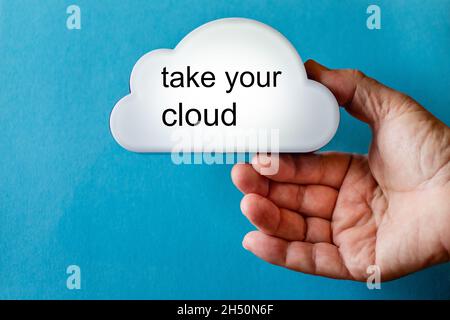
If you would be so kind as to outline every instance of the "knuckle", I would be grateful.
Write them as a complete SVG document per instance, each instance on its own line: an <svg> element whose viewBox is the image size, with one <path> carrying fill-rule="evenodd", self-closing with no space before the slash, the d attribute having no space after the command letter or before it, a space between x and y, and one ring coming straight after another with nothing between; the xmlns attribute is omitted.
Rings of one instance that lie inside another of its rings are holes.
<svg viewBox="0 0 450 320"><path fill-rule="evenodd" d="M364 73L358 69L354 69L350 70L350 71L353 77L358 78L356 79L361 79L366 77Z"/></svg>
<svg viewBox="0 0 450 320"><path fill-rule="evenodd" d="M354 79L354 81L359 82L362 80L366 79L367 77L363 72L358 69L343 69L340 71L344 76L349 79Z"/></svg>

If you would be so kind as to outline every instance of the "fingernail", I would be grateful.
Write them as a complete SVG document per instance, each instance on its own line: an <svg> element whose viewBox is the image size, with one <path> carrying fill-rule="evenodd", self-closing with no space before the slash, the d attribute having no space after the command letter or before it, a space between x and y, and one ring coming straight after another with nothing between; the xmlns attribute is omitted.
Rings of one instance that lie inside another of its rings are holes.
<svg viewBox="0 0 450 320"><path fill-rule="evenodd" d="M249 250L248 247L248 245L247 245L245 237L244 238L242 242L242 245L245 250Z"/></svg>
<svg viewBox="0 0 450 320"><path fill-rule="evenodd" d="M270 167L271 163L271 156L268 154L259 154L252 159L252 164L261 167Z"/></svg>

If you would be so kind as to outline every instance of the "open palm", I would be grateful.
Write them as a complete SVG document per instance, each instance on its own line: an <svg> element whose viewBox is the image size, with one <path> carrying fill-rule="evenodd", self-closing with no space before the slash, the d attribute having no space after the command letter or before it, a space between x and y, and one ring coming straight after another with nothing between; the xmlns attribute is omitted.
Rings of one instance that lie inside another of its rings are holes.
<svg viewBox="0 0 450 320"><path fill-rule="evenodd" d="M393 279L437 263L450 261L450 129L411 99L382 85L358 72L347 70L330 70L310 60L305 64L309 77L322 83L330 89L349 113L370 125L373 132L373 142L368 156L339 153L281 155L277 174L267 176L261 175L263 163L256 157L251 164L238 164L233 168L232 177L235 184L245 195L241 204L242 211L259 230L247 234L243 243L244 247L266 261L302 272L344 279L364 280L368 277L367 268L372 265L379 266L383 280Z"/></svg>

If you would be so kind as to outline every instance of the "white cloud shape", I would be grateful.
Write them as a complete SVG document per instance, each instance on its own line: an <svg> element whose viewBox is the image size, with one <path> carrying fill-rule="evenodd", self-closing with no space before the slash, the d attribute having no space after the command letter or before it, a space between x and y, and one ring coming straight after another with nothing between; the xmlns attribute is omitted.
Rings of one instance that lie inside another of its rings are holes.
<svg viewBox="0 0 450 320"><path fill-rule="evenodd" d="M227 18L210 22L192 31L173 49L160 49L149 52L139 59L132 71L130 82L130 94L121 99L115 106L110 116L110 127L114 138L125 149L136 152L170 152L178 148L184 151L249 152L307 152L319 149L331 140L339 124L339 108L335 98L327 88L315 81L308 80L302 60L293 46L283 35L269 26L253 20L238 18ZM251 137L255 132L278 133L267 143L256 143ZM196 73L187 86L187 71L189 65L191 76ZM238 141L234 145L230 147L230 141ZM162 73L165 69L165 80Z"/></svg>

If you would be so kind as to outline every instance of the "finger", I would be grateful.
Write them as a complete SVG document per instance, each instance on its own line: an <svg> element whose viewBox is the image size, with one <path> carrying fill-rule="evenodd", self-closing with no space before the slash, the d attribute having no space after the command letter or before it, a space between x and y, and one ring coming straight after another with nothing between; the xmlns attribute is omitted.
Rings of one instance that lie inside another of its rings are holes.
<svg viewBox="0 0 450 320"><path fill-rule="evenodd" d="M311 217L306 219L296 212L286 209L278 207L268 199L256 194L248 194L241 200L241 209L243 213L255 227L267 234L288 240L298 240L312 243L323 242L331 242L331 225L330 221L321 218Z"/></svg>
<svg viewBox="0 0 450 320"><path fill-rule="evenodd" d="M318 154L287 154L279 155L279 167L277 173L265 176L272 180L280 182L286 182L300 184L310 184L323 185L339 189L346 174L352 158L351 154L339 153L322 153ZM255 170L261 174L265 172L261 169L268 164L273 156L265 156L262 162L257 154L252 160L252 165Z"/></svg>
<svg viewBox="0 0 450 320"><path fill-rule="evenodd" d="M257 194L248 194L241 200L241 209L243 213L249 220L253 224L264 233L283 238L287 240L304 240L306 235L306 224L304 218L299 214L290 210L284 209L280 209L269 200Z"/></svg>
<svg viewBox="0 0 450 320"><path fill-rule="evenodd" d="M269 180L265 177L261 175L250 166L252 165L248 164L241 163L233 166L231 173L232 180L234 184L241 192L245 194L252 193L256 193L265 196L267 195L269 188Z"/></svg>
<svg viewBox="0 0 450 320"><path fill-rule="evenodd" d="M300 272L342 279L353 279L344 264L337 247L329 243L318 243L314 244L297 241L289 242L285 240L262 233L258 231L254 231L249 233L244 237L243 246L260 258L270 263L288 268Z"/></svg>
<svg viewBox="0 0 450 320"><path fill-rule="evenodd" d="M375 126L390 114L401 112L403 108L416 107L415 104L409 104L404 102L411 100L409 97L385 86L373 79L366 76L360 71L347 69L337 70L331 70L312 60L308 60L305 64L305 68L309 78L319 82L326 86L334 94L340 105L344 106L349 113L361 120L373 126Z"/></svg>
<svg viewBox="0 0 450 320"><path fill-rule="evenodd" d="M317 185L302 185L287 183L283 183L272 181L269 185L269 192L267 197L279 207L288 209L299 212L304 216L317 217L330 220L337 200L338 192L336 189L327 186Z"/></svg>
<svg viewBox="0 0 450 320"><path fill-rule="evenodd" d="M332 237L331 222L322 218L312 217L305 218L306 226L306 234L304 242L313 243L332 243Z"/></svg>
<svg viewBox="0 0 450 320"><path fill-rule="evenodd" d="M232 179L237 188L245 194L254 193L258 194L271 200L277 207L293 210L301 213L305 216L309 216L320 217L326 219L331 219L338 194L338 191L330 187L319 185L302 185L287 183L282 183L270 180L256 172L251 165L245 164L238 164L233 167L232 172Z"/></svg>

